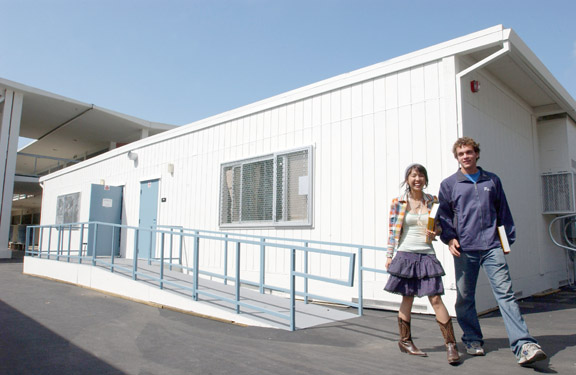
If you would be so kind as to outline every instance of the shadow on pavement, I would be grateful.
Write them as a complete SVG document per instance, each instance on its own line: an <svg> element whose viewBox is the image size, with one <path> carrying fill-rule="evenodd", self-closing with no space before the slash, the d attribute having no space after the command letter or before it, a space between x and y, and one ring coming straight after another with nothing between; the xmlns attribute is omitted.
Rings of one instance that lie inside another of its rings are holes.
<svg viewBox="0 0 576 375"><path fill-rule="evenodd" d="M0 314L3 327L0 337L0 373L5 375L34 374L121 374L124 373L73 344L0 300Z"/></svg>

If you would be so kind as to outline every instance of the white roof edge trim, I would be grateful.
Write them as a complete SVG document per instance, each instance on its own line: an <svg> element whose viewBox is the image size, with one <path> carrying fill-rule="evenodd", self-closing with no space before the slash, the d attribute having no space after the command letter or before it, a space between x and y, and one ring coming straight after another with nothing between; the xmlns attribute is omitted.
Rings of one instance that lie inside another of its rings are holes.
<svg viewBox="0 0 576 375"><path fill-rule="evenodd" d="M150 124L151 124L151 128L165 130L170 130L181 126L182 125L177 125L169 124L158 122L151 121Z"/></svg>
<svg viewBox="0 0 576 375"><path fill-rule="evenodd" d="M92 107L92 104L81 102L77 100L66 97L50 92L29 86L16 82L5 79L0 77L0 85L26 94L27 93L34 94L47 97L53 99L71 103L76 105L81 106L88 108Z"/></svg>
<svg viewBox="0 0 576 375"><path fill-rule="evenodd" d="M138 124L144 127L154 129L161 129L161 130L173 128L177 126L163 123L153 122L149 121L119 112L94 105L93 109L110 115L116 117L124 119Z"/></svg>
<svg viewBox="0 0 576 375"><path fill-rule="evenodd" d="M131 143L75 165L42 177L41 181L49 180L87 166L125 153L129 151L148 146L229 121L314 96L318 94L354 84L415 66L438 60L444 57L500 45L505 41L509 40L520 53L530 55L528 61L538 68L543 70L560 89L555 92L563 91L567 97L574 101L534 54L515 33L512 29L505 29L502 25L498 25L428 47L360 69L324 80L216 115Z"/></svg>

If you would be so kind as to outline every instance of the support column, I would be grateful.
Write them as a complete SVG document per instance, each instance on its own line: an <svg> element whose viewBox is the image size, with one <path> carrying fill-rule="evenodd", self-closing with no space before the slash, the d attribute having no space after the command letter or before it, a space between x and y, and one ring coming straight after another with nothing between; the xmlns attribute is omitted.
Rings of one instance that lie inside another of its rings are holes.
<svg viewBox="0 0 576 375"><path fill-rule="evenodd" d="M141 129L140 135L140 139L143 139L148 137L149 135L149 130L147 129Z"/></svg>
<svg viewBox="0 0 576 375"><path fill-rule="evenodd" d="M2 177L2 182L0 185L0 196L1 200L0 209L0 258L11 258L11 252L8 247L11 219L11 213L17 152L23 101L23 94L8 90L3 93L4 97L2 116L0 120L0 155L4 156L4 163L0 157L0 174Z"/></svg>

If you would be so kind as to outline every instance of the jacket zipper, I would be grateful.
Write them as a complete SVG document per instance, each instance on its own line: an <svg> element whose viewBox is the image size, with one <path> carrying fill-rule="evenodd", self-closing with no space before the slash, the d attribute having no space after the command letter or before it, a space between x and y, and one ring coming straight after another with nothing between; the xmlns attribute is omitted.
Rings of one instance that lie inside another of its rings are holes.
<svg viewBox="0 0 576 375"><path fill-rule="evenodd" d="M485 244L484 248L487 249L488 247L485 235L484 221L483 212L482 206L477 187L477 183L474 183L475 191L478 204L480 212L481 221L480 226L480 230L482 239Z"/></svg>

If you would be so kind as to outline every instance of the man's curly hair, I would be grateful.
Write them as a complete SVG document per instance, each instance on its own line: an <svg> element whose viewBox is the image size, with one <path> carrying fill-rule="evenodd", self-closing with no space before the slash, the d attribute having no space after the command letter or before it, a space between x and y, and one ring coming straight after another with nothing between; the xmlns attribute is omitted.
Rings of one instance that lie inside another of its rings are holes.
<svg viewBox="0 0 576 375"><path fill-rule="evenodd" d="M477 160L479 160L480 156L480 145L473 139L469 137L462 137L458 139L457 139L453 146L452 150L455 158L457 159L457 148L459 148L465 146L471 146L477 154L478 155Z"/></svg>

